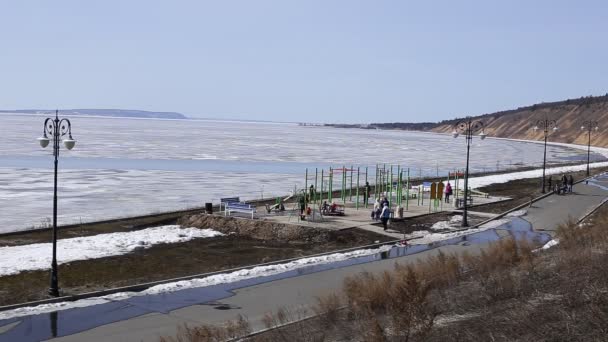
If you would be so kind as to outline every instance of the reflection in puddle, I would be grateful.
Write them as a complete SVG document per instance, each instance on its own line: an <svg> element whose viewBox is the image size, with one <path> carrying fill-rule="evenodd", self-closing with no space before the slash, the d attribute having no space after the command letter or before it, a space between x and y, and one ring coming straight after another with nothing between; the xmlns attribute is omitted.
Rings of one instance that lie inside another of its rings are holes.
<svg viewBox="0 0 608 342"><path fill-rule="evenodd" d="M16 322L20 323L0 336L0 341L38 341L60 336L70 335L104 325L155 312L166 313L185 307L217 301L232 296L234 290L272 281L288 278L359 264L363 264L382 259L390 259L415 254L443 246L461 244L465 242L469 244L481 244L499 240L502 236L498 234L497 229L508 232L508 235L517 240L528 240L543 244L551 239L550 234L534 232L530 223L518 217L513 217L511 221L497 228L423 245L397 246L386 252L324 264L306 266L279 274L248 279L226 284L222 284L153 295L135 296L124 300L91 306L4 320L0 321L0 327Z"/></svg>

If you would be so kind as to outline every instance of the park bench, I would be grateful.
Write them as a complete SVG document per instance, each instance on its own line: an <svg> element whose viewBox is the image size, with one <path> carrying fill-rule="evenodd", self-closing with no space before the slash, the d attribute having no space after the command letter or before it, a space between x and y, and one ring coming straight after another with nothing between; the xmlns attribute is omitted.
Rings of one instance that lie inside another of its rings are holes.
<svg viewBox="0 0 608 342"><path fill-rule="evenodd" d="M223 205L224 209L226 208L226 204L229 203L238 203L240 202L240 198L238 197L228 197L224 198L220 198L220 210L221 212L222 208Z"/></svg>
<svg viewBox="0 0 608 342"><path fill-rule="evenodd" d="M239 212L251 214L251 218L253 219L254 218L254 214L256 211L256 207L250 204L238 202L225 202L225 216L229 215L233 212Z"/></svg>

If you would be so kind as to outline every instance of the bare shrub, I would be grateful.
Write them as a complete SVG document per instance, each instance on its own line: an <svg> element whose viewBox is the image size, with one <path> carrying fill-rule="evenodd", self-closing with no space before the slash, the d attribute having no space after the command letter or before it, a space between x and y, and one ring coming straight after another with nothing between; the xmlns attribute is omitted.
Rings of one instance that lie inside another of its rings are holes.
<svg viewBox="0 0 608 342"><path fill-rule="evenodd" d="M317 304L313 308L313 310L318 317L324 329L328 329L336 325L339 319L340 315L340 309L342 308L342 304L340 298L337 294L333 293L332 294L320 297L317 297Z"/></svg>
<svg viewBox="0 0 608 342"><path fill-rule="evenodd" d="M239 315L236 320L227 322L224 326L216 326L204 324L196 327L191 327L186 324L179 326L175 337L161 337L160 342L220 342L245 336L251 333L251 328L247 319L243 316Z"/></svg>
<svg viewBox="0 0 608 342"><path fill-rule="evenodd" d="M378 276L368 272L364 272L354 276L346 278L344 282L344 290L348 305L353 312L363 313L369 310L373 313L377 313L381 314L386 312L386 305L390 300L388 291L394 279L390 273L385 271Z"/></svg>
<svg viewBox="0 0 608 342"><path fill-rule="evenodd" d="M429 282L429 286L436 288L443 288L455 284L460 280L462 273L462 267L458 256L453 254L447 255L440 250L436 256L429 256L428 258L418 261L414 268L421 278ZM396 269L400 270L403 266L396 264Z"/></svg>
<svg viewBox="0 0 608 342"><path fill-rule="evenodd" d="M269 331L261 336L255 338L254 341L291 342L320 342L325 340L326 330L320 323L319 318L310 319L310 311L303 307L299 307L294 309L280 308L275 314L271 313L267 313L262 320L266 327Z"/></svg>
<svg viewBox="0 0 608 342"><path fill-rule="evenodd" d="M408 267L397 272L393 286L390 289L390 296L392 300L388 304L388 316L391 322L391 328L393 331L393 335L401 337L404 341L408 341L413 337L421 337L427 335L431 329L436 315L436 311L431 305L428 300L428 296L431 288L427 282L420 278L418 274L412 267Z"/></svg>

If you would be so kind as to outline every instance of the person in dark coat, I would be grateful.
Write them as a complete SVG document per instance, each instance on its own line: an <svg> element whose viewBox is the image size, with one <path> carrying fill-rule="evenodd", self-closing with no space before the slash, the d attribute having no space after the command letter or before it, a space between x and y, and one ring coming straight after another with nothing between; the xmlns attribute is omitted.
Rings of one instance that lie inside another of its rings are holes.
<svg viewBox="0 0 608 342"><path fill-rule="evenodd" d="M381 206L384 207L385 205L390 207L390 205L389 200L385 197L383 197L381 201Z"/></svg>
<svg viewBox="0 0 608 342"><path fill-rule="evenodd" d="M565 194L567 191L568 183L568 179L566 175L564 173L561 179L561 185L560 183L561 191L561 192Z"/></svg>
<svg viewBox="0 0 608 342"><path fill-rule="evenodd" d="M366 182L364 188L364 196L363 201L365 206L369 205L368 204L368 200L371 193L371 187L369 183L370 182Z"/></svg>
<svg viewBox="0 0 608 342"><path fill-rule="evenodd" d="M385 203L384 205L380 217L381 215L381 220L383 227L383 228L386 232L389 218L390 218L390 210L387 204Z"/></svg>
<svg viewBox="0 0 608 342"><path fill-rule="evenodd" d="M568 189L570 193L573 191L573 187L574 181L572 174L570 174L568 178Z"/></svg>

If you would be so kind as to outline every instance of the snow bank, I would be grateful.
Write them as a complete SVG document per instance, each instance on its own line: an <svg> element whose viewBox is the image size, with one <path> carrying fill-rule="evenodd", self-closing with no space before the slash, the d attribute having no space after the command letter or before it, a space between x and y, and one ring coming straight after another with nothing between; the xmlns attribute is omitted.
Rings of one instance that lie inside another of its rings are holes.
<svg viewBox="0 0 608 342"><path fill-rule="evenodd" d="M52 312L107 303L113 301L122 300L137 296L141 296L172 292L192 288L202 287L226 283L236 282L242 280L265 276L273 275L304 267L328 263L359 257L376 254L385 251L390 250L393 246L383 246L379 248L359 250L343 253L336 253L327 255L304 258L281 264L263 266L259 266L227 273L212 275L207 277L159 285L150 288L141 292L123 292L105 296L86 299L70 302L65 302L39 305L34 307L26 307L0 312L0 320L25 316Z"/></svg>
<svg viewBox="0 0 608 342"><path fill-rule="evenodd" d="M473 177L469 178L468 184L470 188L479 188L494 184L506 183L510 181L522 179L537 178L542 177L542 169L536 169L534 170L524 171L493 175L478 177ZM562 167L546 168L546 176L550 175L561 174L586 170L587 164L581 164L583 165L564 166ZM590 168L595 168L608 167L608 162L601 162L590 164ZM464 187L464 180L459 180L459 186L460 188Z"/></svg>
<svg viewBox="0 0 608 342"><path fill-rule="evenodd" d="M506 216L511 217L518 217L525 216L527 213L527 211L522 209L520 209L507 214Z"/></svg>
<svg viewBox="0 0 608 342"><path fill-rule="evenodd" d="M449 221L440 221L435 223L430 229L433 230L441 230L457 228L454 226L462 222L463 216L461 215L455 215L451 217Z"/></svg>
<svg viewBox="0 0 608 342"><path fill-rule="evenodd" d="M185 242L197 238L205 238L225 235L212 229L182 228L177 225L167 225L135 231L104 234L92 236L57 240L57 256L59 265L79 260L95 259L129 253L138 248L148 248L158 244ZM0 276L11 275L26 271L49 269L51 264L52 256L52 243L41 243L18 246L0 247Z"/></svg>

